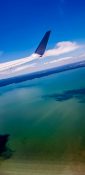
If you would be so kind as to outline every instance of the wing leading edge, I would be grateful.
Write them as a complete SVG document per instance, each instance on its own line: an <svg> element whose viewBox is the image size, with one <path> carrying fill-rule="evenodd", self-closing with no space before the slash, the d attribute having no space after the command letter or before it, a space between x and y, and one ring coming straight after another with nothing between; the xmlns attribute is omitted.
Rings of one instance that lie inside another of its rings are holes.
<svg viewBox="0 0 85 175"><path fill-rule="evenodd" d="M41 56L42 57L45 51L49 38L51 31L47 31L44 36L37 48L35 52L37 54Z"/></svg>

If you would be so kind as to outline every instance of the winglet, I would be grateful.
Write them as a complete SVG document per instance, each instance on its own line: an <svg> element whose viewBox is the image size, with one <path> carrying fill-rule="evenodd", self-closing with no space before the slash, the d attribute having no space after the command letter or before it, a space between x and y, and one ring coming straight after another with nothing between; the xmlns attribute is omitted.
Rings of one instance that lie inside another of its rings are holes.
<svg viewBox="0 0 85 175"><path fill-rule="evenodd" d="M35 53L41 56L42 57L45 51L49 38L51 31L47 31L44 36L36 50Z"/></svg>

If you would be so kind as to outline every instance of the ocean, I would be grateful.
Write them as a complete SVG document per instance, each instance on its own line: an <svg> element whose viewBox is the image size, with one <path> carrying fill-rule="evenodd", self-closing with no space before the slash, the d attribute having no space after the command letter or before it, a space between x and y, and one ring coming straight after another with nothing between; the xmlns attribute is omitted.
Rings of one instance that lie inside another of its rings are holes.
<svg viewBox="0 0 85 175"><path fill-rule="evenodd" d="M45 77L37 78L18 84L14 84L0 88L0 134L9 134L9 139L7 145L7 149L5 153L0 156L0 175L17 175L21 174L23 175L28 174L32 175L36 174L43 175L47 174L52 175L58 174L59 175L73 175L75 174L80 175L85 173L85 68L79 68L77 69L59 73L55 73L51 75Z"/></svg>

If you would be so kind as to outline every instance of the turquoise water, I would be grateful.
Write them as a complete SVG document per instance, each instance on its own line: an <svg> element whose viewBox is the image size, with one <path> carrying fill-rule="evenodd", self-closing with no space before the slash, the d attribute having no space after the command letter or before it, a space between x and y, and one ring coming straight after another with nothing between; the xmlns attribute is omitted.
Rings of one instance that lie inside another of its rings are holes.
<svg viewBox="0 0 85 175"><path fill-rule="evenodd" d="M8 86L0 88L0 134L10 134L10 136L7 147L11 154L8 159L4 157L1 157L0 160L1 175L6 174L11 174L15 172L15 174L32 174L36 172L38 174L54 174L58 173L63 175L67 173L71 174L77 171L80 166L78 173L84 172L85 150L85 68L80 68L82 69L73 70L62 73L56 74L51 75L46 77Z"/></svg>

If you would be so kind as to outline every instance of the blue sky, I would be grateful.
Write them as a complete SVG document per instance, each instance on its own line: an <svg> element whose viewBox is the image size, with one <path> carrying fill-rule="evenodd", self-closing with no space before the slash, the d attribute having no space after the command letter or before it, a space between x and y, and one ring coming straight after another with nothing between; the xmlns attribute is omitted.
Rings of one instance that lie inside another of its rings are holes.
<svg viewBox="0 0 85 175"><path fill-rule="evenodd" d="M19 74L31 72L62 65L64 64L68 64L81 61L85 61L85 0L0 0L0 78L4 78L6 76L13 76ZM44 34L48 30L52 31L50 39L47 48L47 50L44 55L42 61L39 56L32 55Z"/></svg>
<svg viewBox="0 0 85 175"><path fill-rule="evenodd" d="M15 53L16 55L21 54L24 52L32 53L36 48L38 43L42 37L45 32L46 31L50 29L52 30L52 32L48 47L49 48L53 47L54 46L56 42L69 40L71 41L75 40L80 42L84 40L85 40L85 1L83 0L0 0L0 52L7 54Z"/></svg>

